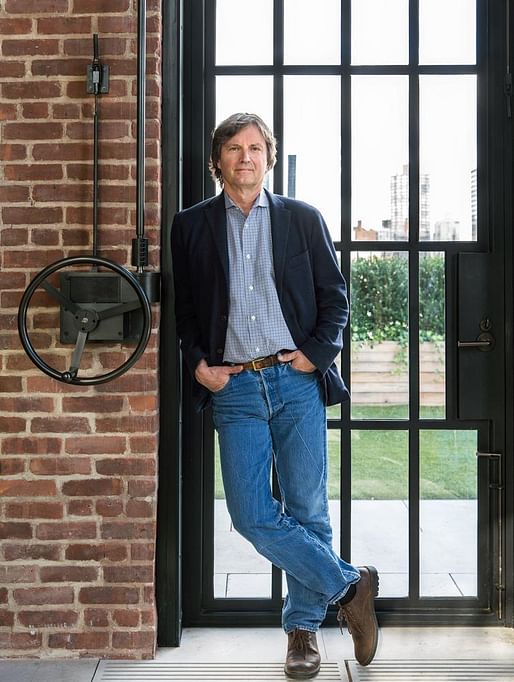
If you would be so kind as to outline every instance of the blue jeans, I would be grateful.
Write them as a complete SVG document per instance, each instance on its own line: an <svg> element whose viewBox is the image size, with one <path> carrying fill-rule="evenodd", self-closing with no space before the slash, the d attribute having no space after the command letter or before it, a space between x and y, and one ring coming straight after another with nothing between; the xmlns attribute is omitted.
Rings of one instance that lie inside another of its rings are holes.
<svg viewBox="0 0 514 682"><path fill-rule="evenodd" d="M232 375L226 387L212 394L214 423L219 435L222 472L227 505L235 529L255 546L257 551L286 573L288 590L282 613L282 624L286 632L299 628L315 632L324 619L328 605L344 596L350 586L361 578L358 570L338 557L332 548L332 533L329 516L327 489L327 457L326 416L318 373L301 373L285 363L259 371L246 371ZM270 480L272 457L274 458L282 500L276 500L272 494Z"/></svg>

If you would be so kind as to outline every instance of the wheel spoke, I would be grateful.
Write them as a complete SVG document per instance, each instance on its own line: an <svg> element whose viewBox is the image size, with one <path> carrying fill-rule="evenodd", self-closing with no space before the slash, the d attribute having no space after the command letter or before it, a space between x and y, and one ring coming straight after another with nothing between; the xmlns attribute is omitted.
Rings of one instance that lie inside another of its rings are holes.
<svg viewBox="0 0 514 682"><path fill-rule="evenodd" d="M58 300L66 309L73 313L77 313L80 309L79 306L72 301L56 288L47 281L46 280L41 283L41 287L54 298Z"/></svg>
<svg viewBox="0 0 514 682"><path fill-rule="evenodd" d="M102 310L97 312L97 316L99 321L103 320L136 310L141 308L141 304L139 300L135 300L131 302L125 303Z"/></svg>
<svg viewBox="0 0 514 682"><path fill-rule="evenodd" d="M88 332L80 330L77 336L77 341L73 353L70 366L69 371L72 376L76 376L79 368L81 359L87 340L88 336Z"/></svg>

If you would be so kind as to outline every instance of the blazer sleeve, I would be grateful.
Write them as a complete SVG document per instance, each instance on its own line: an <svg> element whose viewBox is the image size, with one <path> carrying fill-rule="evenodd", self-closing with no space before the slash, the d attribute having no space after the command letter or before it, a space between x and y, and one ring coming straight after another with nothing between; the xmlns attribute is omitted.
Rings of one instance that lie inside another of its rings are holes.
<svg viewBox="0 0 514 682"><path fill-rule="evenodd" d="M195 310L193 299L189 264L190 260L186 248L185 232L187 228L180 214L177 214L174 219L171 232L171 243L175 297L175 311L177 331L180 341L180 346L187 365L193 377L196 368L200 360L207 357L209 353L202 347L199 322Z"/></svg>
<svg viewBox="0 0 514 682"><path fill-rule="evenodd" d="M323 218L316 209L313 218L310 246L310 258L317 310L315 327L299 348L306 356L319 370L323 375L329 369L343 345L343 330L347 323L349 310L346 285L337 260L336 254L330 234Z"/></svg>

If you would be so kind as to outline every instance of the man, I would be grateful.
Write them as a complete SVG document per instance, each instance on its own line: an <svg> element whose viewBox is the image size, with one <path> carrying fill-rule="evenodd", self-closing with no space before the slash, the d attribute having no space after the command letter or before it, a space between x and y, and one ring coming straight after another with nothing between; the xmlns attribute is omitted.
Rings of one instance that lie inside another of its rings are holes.
<svg viewBox="0 0 514 682"><path fill-rule="evenodd" d="M295 679L316 676L321 664L315 635L325 617L328 604L339 605L338 620L346 620L354 642L355 656L362 665L369 665L375 654L379 634L373 601L378 591L378 575L373 567L356 568L340 559L333 550L327 494L326 406L348 399L348 393L333 361L342 347L342 332L347 320L348 309L345 286L326 225L317 209L301 202L274 195L262 188L266 174L275 164L276 144L270 129L254 114L233 114L213 132L210 169L223 188L222 194L176 214L172 230L172 247L175 282L177 328L184 357L194 379L194 397L198 410L210 403L220 443L221 464L227 505L234 526L265 557L286 572L288 588L281 619L289 642L284 672ZM275 500L270 489L270 470L274 459L282 500Z"/></svg>

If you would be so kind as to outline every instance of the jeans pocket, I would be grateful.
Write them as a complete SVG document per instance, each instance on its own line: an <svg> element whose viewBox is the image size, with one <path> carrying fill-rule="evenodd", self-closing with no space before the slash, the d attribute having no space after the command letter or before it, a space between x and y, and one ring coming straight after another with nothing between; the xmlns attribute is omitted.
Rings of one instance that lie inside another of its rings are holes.
<svg viewBox="0 0 514 682"><path fill-rule="evenodd" d="M232 375L229 375L228 381L226 383L223 387L215 391L210 391L213 396L219 395L225 392L228 388L232 381Z"/></svg>
<svg viewBox="0 0 514 682"><path fill-rule="evenodd" d="M301 376L305 376L316 375L317 370L315 369L311 371L303 371L298 369L293 366L291 362L289 363L288 364L289 368L295 373Z"/></svg>

